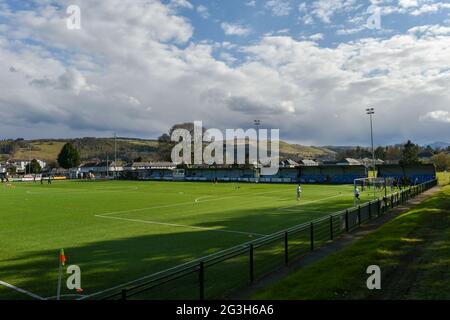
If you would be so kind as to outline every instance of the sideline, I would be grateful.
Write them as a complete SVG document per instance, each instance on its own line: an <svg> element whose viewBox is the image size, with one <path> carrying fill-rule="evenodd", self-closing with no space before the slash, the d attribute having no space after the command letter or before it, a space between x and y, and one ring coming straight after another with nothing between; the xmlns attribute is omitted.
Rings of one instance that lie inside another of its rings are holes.
<svg viewBox="0 0 450 320"><path fill-rule="evenodd" d="M10 284L3 281L0 281L0 285L2 285L6 287L29 296L35 299L42 300L46 300L46 298L40 296L28 291L15 286Z"/></svg>

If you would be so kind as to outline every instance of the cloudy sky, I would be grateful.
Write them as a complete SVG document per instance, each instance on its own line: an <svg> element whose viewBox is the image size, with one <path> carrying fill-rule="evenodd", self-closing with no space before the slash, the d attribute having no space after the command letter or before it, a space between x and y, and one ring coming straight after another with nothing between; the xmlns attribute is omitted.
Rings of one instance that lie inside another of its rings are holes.
<svg viewBox="0 0 450 320"><path fill-rule="evenodd" d="M207 127L226 128L248 128L255 119L261 119L263 127L279 128L282 139L307 144L369 144L369 121L365 113L366 106L375 107L375 138L377 144L395 143L410 139L420 143L450 141L450 2L425 0L312 0L308 1L284 0L38 0L34 1L0 0L0 139L21 137L32 138L93 136L111 136L114 131L123 136L154 138L176 122L202 120ZM81 30L67 28L67 8L77 4L81 10Z"/></svg>

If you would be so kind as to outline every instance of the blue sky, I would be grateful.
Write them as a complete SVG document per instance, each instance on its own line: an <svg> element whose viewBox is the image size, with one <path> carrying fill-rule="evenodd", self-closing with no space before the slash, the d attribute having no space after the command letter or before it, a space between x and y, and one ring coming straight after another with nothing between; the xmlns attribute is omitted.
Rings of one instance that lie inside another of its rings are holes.
<svg viewBox="0 0 450 320"><path fill-rule="evenodd" d="M368 1L346 0L225 0L57 0L23 1L0 0L0 138L18 137L33 138L91 136L110 136L112 132L144 138L154 138L176 122L202 120L207 127L228 128L246 128L258 117L266 127L279 128L282 139L307 144L367 144L367 118L363 110L370 105L376 109L376 141L381 144L396 143L409 139L422 143L448 139L450 132L450 7L449 1L415 0L376 0ZM68 30L66 7L77 4L81 11L81 29ZM380 25L375 28L373 23L379 18Z"/></svg>
<svg viewBox="0 0 450 320"><path fill-rule="evenodd" d="M271 1L259 0L249 1L229 0L225 1L217 0L204 1L200 0L193 0L189 2L193 7L179 7L178 12L189 19L195 29L192 41L228 41L240 44L257 41L265 35L288 35L294 38L301 40L317 34L323 34L323 39L317 40L318 44L325 47L335 47L340 43L362 38L375 36L385 38L397 34L405 33L411 28L418 25L441 24L448 24L450 7L442 7L434 11L411 14L416 10L420 10L420 6L402 7L392 8L398 1L370 1L347 1L348 5L340 7L336 5L334 9L324 12L322 17L318 12L314 12L317 1L312 0L308 1L285 0ZM392 10L392 12L382 12L381 25L381 30L370 29L364 26L369 15L367 11L372 4L384 10ZM226 22L249 30L245 36L235 35L226 35L220 24ZM328 3L341 3L346 1L328 1ZM440 1L427 1L429 5ZM166 0L165 3L170 4L171 0ZM206 8L199 12L199 8ZM304 18L309 16L310 20Z"/></svg>

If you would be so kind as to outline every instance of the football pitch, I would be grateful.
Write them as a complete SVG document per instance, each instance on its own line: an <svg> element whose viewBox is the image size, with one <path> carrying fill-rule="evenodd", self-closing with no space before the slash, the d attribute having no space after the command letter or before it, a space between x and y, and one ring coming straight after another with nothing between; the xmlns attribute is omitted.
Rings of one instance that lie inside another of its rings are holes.
<svg viewBox="0 0 450 320"><path fill-rule="evenodd" d="M302 185L302 200L296 201L296 185L285 185L230 183L110 181L87 182L75 181L54 181L52 185L36 183L17 183L0 185L0 299L15 299L50 298L56 295L59 259L59 249L64 248L68 265L75 264L81 268L83 294L88 295L141 278L151 274L249 241L353 206L353 185ZM361 194L361 203L373 199L373 191L366 191ZM62 294L67 298L74 297L70 291L63 286Z"/></svg>

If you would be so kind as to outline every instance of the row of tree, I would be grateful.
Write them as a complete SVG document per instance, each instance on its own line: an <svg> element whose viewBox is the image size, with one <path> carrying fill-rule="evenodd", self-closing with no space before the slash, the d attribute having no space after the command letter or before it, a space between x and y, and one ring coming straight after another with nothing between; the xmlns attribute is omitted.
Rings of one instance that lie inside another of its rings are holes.
<svg viewBox="0 0 450 320"><path fill-rule="evenodd" d="M399 161L400 164L414 164L421 163L419 156L420 153L426 153L432 155L431 160L434 164L435 161L437 167L442 168L444 161L443 159L447 158L450 147L446 150L435 150L429 146L425 147L421 147L409 140L403 145L388 146L384 147L380 146L374 150L375 158L385 161ZM365 158L372 158L372 153L370 148L360 147L359 146L354 148L345 150L338 152L337 159L340 160L347 158L354 158L358 159Z"/></svg>

